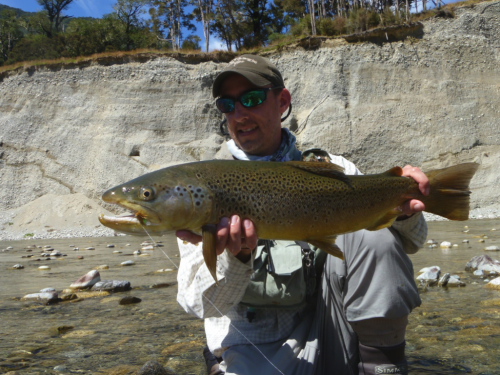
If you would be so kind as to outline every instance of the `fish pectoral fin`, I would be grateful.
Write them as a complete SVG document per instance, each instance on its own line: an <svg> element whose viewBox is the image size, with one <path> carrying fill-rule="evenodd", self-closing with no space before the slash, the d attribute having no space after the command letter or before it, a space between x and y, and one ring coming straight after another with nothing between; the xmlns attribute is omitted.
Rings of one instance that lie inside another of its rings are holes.
<svg viewBox="0 0 500 375"><path fill-rule="evenodd" d="M402 211L397 208L394 209L388 212L371 226L366 228L367 230L374 231L389 227L393 224L397 217L401 215Z"/></svg>
<svg viewBox="0 0 500 375"><path fill-rule="evenodd" d="M398 166L397 166L388 170L383 173L382 174L382 175L389 176L394 176L398 177L402 176L403 172L402 168Z"/></svg>
<svg viewBox="0 0 500 375"><path fill-rule="evenodd" d="M313 162L293 161L289 161L284 163L285 164L305 171L326 177L337 179L346 183L350 185L351 180L348 176L344 174L344 168L338 165L332 163L322 162Z"/></svg>
<svg viewBox="0 0 500 375"><path fill-rule="evenodd" d="M203 252L203 256L207 267L215 282L219 286L216 271L217 260L216 247L216 225L206 225L202 227L202 237L203 245L202 243Z"/></svg>
<svg viewBox="0 0 500 375"><path fill-rule="evenodd" d="M309 239L306 240L308 243L319 248L326 253L338 258L344 261L344 255L340 248L335 244L336 236L332 236L334 237L329 237Z"/></svg>

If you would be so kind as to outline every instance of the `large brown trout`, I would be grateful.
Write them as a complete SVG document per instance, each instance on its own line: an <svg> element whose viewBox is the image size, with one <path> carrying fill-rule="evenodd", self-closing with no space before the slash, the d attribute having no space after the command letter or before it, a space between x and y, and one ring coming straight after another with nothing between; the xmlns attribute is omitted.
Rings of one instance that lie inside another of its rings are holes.
<svg viewBox="0 0 500 375"><path fill-rule="evenodd" d="M145 235L145 229L151 234L160 235L170 231L185 229L202 234L205 263L216 281L215 228L220 219L235 214L253 221L259 238L305 241L336 257L343 258L343 254L335 244L336 235L364 229L377 230L390 226L401 213L397 207L409 199L418 199L424 203L427 211L454 220L467 220L469 213L469 183L478 167L477 163L467 163L425 173L430 181L430 195L422 195L416 182L410 178L402 177L402 168L396 167L381 174L358 176L348 176L343 173L343 169L335 164L315 162L204 161L170 167L147 174L108 190L102 198L105 202L120 205L134 212L132 216L114 217L100 215L99 219L102 224L115 230L130 234Z"/></svg>

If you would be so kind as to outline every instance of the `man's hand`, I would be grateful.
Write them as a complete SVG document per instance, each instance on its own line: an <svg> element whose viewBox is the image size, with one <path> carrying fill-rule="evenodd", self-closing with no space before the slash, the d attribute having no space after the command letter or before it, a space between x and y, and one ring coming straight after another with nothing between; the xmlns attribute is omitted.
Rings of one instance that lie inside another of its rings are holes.
<svg viewBox="0 0 500 375"><path fill-rule="evenodd" d="M409 165L407 165L403 168L403 172L402 176L412 178L419 184L419 188L422 194L426 196L429 195L430 188L429 181L426 175L417 167L413 167ZM415 199L412 199L405 202L400 208L403 214L409 216L413 215L415 213L420 212L425 210L425 206L423 202Z"/></svg>
<svg viewBox="0 0 500 375"><path fill-rule="evenodd" d="M221 255L225 248L226 248L241 261L245 263L250 260L252 251L256 248L258 239L253 222L250 220L246 219L242 222L239 216L233 215L230 219L226 217L222 218L217 227L217 236L216 249L217 255ZM186 230L180 230L176 232L176 236L182 240L195 244L196 244L202 241L202 237Z"/></svg>

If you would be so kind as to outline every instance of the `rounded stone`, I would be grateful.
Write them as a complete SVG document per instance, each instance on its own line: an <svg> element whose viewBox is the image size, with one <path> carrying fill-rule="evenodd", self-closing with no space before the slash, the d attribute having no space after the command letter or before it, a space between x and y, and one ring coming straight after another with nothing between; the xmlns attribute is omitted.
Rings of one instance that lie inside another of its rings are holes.
<svg viewBox="0 0 500 375"><path fill-rule="evenodd" d="M136 263L130 260L127 261L125 261L120 264L122 266L130 266L135 264Z"/></svg>
<svg viewBox="0 0 500 375"><path fill-rule="evenodd" d="M119 303L121 305L127 305L131 304L140 303L142 300L140 298L132 296L127 296L123 298L122 298Z"/></svg>
<svg viewBox="0 0 500 375"><path fill-rule="evenodd" d="M446 241L445 241L441 243L440 246L442 248L448 248L452 247L452 244L450 242Z"/></svg>
<svg viewBox="0 0 500 375"><path fill-rule="evenodd" d="M48 266L41 266L37 268L40 270L50 270L50 267ZM48 257L47 259L49 259Z"/></svg>
<svg viewBox="0 0 500 375"><path fill-rule="evenodd" d="M485 247L484 250L487 251L500 251L500 248L497 246L487 246L489 247Z"/></svg>

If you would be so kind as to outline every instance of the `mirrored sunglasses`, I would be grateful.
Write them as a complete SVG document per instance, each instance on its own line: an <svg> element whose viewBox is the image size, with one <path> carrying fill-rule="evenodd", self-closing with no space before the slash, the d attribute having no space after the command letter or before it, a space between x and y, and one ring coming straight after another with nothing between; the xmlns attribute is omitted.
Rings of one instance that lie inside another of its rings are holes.
<svg viewBox="0 0 500 375"><path fill-rule="evenodd" d="M257 106L263 103L267 98L267 92L276 89L281 89L285 87L281 86L278 86L276 87L265 88L259 89L252 89L243 93L238 98L224 97L218 98L216 101L216 105L219 110L223 113L228 113L233 112L235 108L236 102L240 102L244 107L249 108Z"/></svg>

